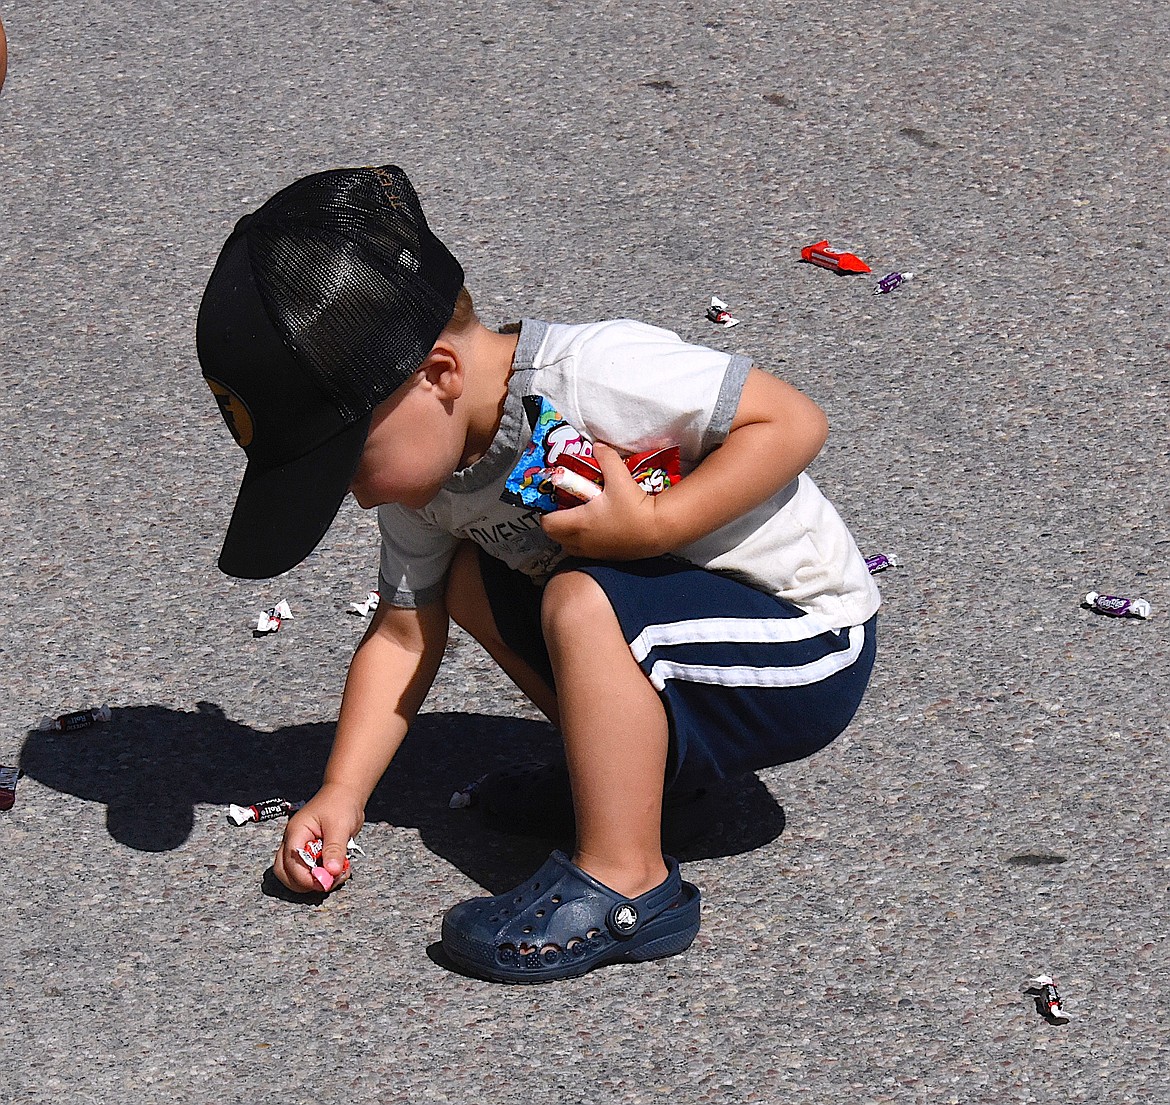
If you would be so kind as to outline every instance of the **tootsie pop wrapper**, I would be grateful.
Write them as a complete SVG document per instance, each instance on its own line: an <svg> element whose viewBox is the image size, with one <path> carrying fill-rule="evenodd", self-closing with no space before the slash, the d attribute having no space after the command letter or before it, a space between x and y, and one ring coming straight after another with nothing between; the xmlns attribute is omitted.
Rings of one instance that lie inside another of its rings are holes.
<svg viewBox="0 0 1170 1105"><path fill-rule="evenodd" d="M102 722L108 722L112 716L111 708L107 705L61 715L56 718L46 716L42 718L37 727L38 731L55 731L62 732L78 730Z"/></svg>
<svg viewBox="0 0 1170 1105"><path fill-rule="evenodd" d="M304 806L303 802L291 802L282 798L270 798L246 807L233 804L229 804L227 818L233 825L241 826L250 822L262 822L287 816Z"/></svg>
<svg viewBox="0 0 1170 1105"><path fill-rule="evenodd" d="M1100 594L1092 590L1084 598L1084 605L1099 613L1114 617L1134 617L1148 620L1152 614L1151 604L1145 599Z"/></svg>

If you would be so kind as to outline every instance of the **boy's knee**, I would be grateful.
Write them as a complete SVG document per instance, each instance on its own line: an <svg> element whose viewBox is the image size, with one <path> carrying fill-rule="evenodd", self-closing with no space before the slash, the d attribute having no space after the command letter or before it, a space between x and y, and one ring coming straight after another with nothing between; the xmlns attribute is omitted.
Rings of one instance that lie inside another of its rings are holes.
<svg viewBox="0 0 1170 1105"><path fill-rule="evenodd" d="M541 622L546 641L561 640L581 640L583 633L604 619L616 620L616 616L604 591L592 576L580 571L567 571L555 575L545 586L541 607Z"/></svg>

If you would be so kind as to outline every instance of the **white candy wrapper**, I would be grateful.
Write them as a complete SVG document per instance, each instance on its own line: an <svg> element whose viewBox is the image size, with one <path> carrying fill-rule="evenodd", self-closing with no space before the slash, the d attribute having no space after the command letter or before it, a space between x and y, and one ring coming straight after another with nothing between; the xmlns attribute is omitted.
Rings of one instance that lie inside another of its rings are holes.
<svg viewBox="0 0 1170 1105"><path fill-rule="evenodd" d="M710 321L725 328L729 328L738 324L740 320L732 316L726 303L712 295L705 317Z"/></svg>
<svg viewBox="0 0 1170 1105"><path fill-rule="evenodd" d="M254 636L262 636L277 632L281 628L282 620L292 617L291 610L287 601L282 600L268 611L263 611L259 614L254 632Z"/></svg>
<svg viewBox="0 0 1170 1105"><path fill-rule="evenodd" d="M380 594L377 590L368 592L365 602L350 602L348 612L355 615L364 618L376 611L380 603Z"/></svg>

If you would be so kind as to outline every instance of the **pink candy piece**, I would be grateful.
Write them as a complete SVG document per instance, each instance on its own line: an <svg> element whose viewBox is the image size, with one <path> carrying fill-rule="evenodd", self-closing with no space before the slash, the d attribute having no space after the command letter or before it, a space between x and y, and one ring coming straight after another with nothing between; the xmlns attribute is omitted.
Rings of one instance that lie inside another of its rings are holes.
<svg viewBox="0 0 1170 1105"><path fill-rule="evenodd" d="M314 867L311 872L311 878L320 886L323 891L328 892L332 887L335 881L335 877L324 867Z"/></svg>

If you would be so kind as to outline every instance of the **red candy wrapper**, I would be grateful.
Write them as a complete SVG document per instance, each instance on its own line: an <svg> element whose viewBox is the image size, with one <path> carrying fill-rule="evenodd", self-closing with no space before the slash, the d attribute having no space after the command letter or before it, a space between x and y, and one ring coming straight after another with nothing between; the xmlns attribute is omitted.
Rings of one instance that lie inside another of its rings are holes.
<svg viewBox="0 0 1170 1105"><path fill-rule="evenodd" d="M624 459L627 468L641 488L649 494L654 495L676 484L681 477L679 448L674 446L634 454ZM558 461L560 466L589 480L600 488L604 486L602 471L595 457L579 455L562 455ZM563 488L557 487L556 501L559 508L579 505L582 499Z"/></svg>
<svg viewBox="0 0 1170 1105"><path fill-rule="evenodd" d="M506 481L502 501L533 508L545 512L578 505L592 496L576 477L582 478L601 488L603 484L602 470L594 456L590 439L566 421L543 396L523 396L523 405L534 436ZM681 477L678 445L633 454L625 459L626 466L642 488L649 494L656 494L677 483Z"/></svg>
<svg viewBox="0 0 1170 1105"><path fill-rule="evenodd" d="M866 263L853 254L831 250L827 239L801 249L801 260L841 273L868 273L872 270Z"/></svg>
<svg viewBox="0 0 1170 1105"><path fill-rule="evenodd" d="M19 768L15 766L0 766L0 811L5 811L11 809L15 803L16 791L19 778Z"/></svg>

